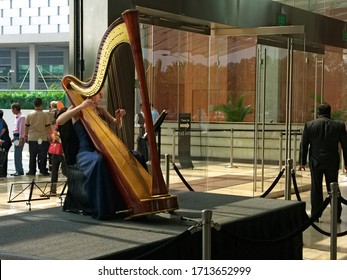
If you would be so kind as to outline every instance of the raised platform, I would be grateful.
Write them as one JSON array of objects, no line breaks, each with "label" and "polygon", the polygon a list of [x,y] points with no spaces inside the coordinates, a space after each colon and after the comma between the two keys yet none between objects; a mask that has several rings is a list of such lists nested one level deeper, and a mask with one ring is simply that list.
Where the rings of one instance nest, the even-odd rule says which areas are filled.
[{"label": "raised platform", "polygon": [[123,220],[101,221],[95,220],[88,216],[83,216],[62,211],[60,207],[27,212],[13,215],[0,217],[0,259],[125,259],[202,259],[201,231],[192,234],[188,229],[201,219],[201,210],[208,209],[213,211],[212,220],[222,226],[220,231],[212,230],[212,259],[302,259],[302,232],[290,235],[303,224],[306,218],[305,203],[301,202],[212,194],[195,192],[182,191],[171,193],[178,196],[180,209],[171,214],[158,214],[138,220]]}]

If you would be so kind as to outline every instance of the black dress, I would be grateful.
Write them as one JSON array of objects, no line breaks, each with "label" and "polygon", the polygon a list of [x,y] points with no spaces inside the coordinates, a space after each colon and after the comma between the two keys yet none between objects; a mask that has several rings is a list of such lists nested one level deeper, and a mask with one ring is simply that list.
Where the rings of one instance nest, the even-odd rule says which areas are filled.
[{"label": "black dress", "polygon": [[[63,209],[67,211],[79,212],[80,213],[91,214],[93,218],[102,220],[115,218],[118,210],[124,210],[124,204],[115,184],[111,178],[106,163],[101,155],[95,149],[81,121],[77,121],[73,126],[73,134],[78,140],[78,151],[76,155],[69,159],[68,172],[68,190]],[[62,137],[63,147],[65,153],[64,137]],[[60,132],[64,135],[64,129]],[[74,150],[70,149],[71,153]]]}]

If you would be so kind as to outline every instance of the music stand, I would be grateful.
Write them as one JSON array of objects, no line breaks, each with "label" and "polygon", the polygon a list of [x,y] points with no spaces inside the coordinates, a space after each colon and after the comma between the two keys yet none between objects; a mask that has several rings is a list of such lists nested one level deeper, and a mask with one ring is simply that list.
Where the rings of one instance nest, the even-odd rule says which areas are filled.
[{"label": "music stand", "polygon": [[[158,149],[159,159],[160,161],[160,156],[161,136],[161,126],[165,119],[168,114],[169,113],[165,110],[163,110],[159,117],[156,121],[153,126],[154,128],[154,133],[158,135]],[[146,140],[148,140],[147,137],[147,131],[143,136],[142,138]]]},{"label": "music stand", "polygon": [[[11,186],[8,203],[17,202],[26,202],[26,203],[29,207],[29,211],[31,211],[31,201],[36,200],[41,200],[50,199],[50,197],[46,196],[43,190],[36,184],[34,178],[31,183],[30,183],[16,195],[11,199],[13,187],[17,184],[28,184],[24,182],[12,183]],[[29,187],[30,189],[28,199],[23,199],[15,200],[18,196],[24,193],[24,191],[28,189]],[[36,187],[40,192],[40,197],[38,198],[32,198],[34,187]]]}]

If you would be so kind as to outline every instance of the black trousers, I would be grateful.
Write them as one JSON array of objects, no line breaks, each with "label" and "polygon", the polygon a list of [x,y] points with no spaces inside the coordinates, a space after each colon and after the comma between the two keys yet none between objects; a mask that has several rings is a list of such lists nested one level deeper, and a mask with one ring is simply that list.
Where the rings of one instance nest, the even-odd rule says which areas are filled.
[{"label": "black trousers", "polygon": [[[33,174],[37,173],[36,172],[36,162],[38,165],[40,173],[44,173],[43,174],[48,172],[47,163],[47,157],[49,145],[49,141],[44,141],[40,144],[36,141],[29,141],[29,172]],[[37,161],[38,158],[38,163]]]},{"label": "black trousers", "polygon": [[8,151],[4,150],[0,148],[1,149],[0,152],[0,177],[7,177],[7,173],[8,159]]},{"label": "black trousers", "polygon": [[[326,187],[329,194],[330,192],[330,183],[336,182],[337,184],[338,180],[338,169],[322,169],[312,168],[310,169],[311,175],[311,215],[317,213],[323,202],[323,176],[325,177]],[[339,202],[338,200],[337,213],[339,219],[341,216],[342,208],[340,200]]]},{"label": "black trousers", "polygon": [[62,174],[65,176],[67,176],[66,162],[65,161],[64,155],[51,154],[51,164],[52,162],[51,171],[51,183],[52,181],[51,188],[51,192],[54,193],[56,192],[57,184],[59,172],[60,165],[62,168]]}]

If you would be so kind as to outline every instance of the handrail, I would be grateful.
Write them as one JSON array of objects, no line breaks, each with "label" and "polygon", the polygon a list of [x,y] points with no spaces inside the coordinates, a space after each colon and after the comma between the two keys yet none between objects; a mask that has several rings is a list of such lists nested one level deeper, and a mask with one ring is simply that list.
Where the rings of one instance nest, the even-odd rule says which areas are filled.
[{"label": "handrail", "polygon": [[[229,129],[207,129],[191,128],[189,132],[202,132],[206,131],[211,132],[230,132],[230,154],[229,159],[230,157],[230,163],[228,167],[234,167],[234,132],[255,132],[255,129],[240,129],[242,128],[237,129],[233,128]],[[282,160],[283,162],[282,156],[283,146],[282,144],[283,140],[283,136],[286,135],[286,131],[282,129],[265,129],[265,132],[276,132],[280,133],[279,138],[279,160],[278,158],[279,170],[283,169],[282,168]],[[294,153],[294,167],[296,162],[297,146],[297,137],[302,134],[302,129],[291,130],[291,135],[294,136],[293,155]],[[175,162],[176,150],[175,148],[176,144],[176,133],[180,131],[176,128],[172,128],[173,133],[172,134],[172,161]]]}]

